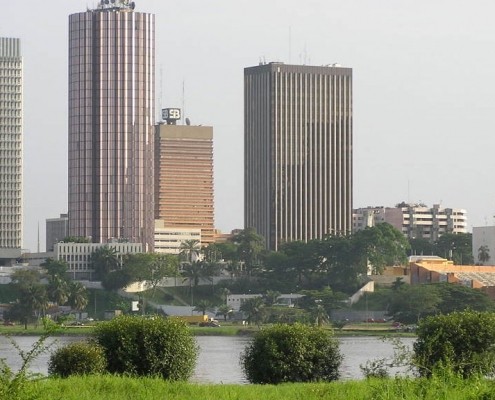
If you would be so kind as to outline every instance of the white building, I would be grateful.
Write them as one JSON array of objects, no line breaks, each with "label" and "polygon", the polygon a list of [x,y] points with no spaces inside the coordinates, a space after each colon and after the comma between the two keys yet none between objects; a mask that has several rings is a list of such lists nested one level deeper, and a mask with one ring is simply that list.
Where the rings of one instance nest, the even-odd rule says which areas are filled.
[{"label": "white building", "polygon": [[[495,226],[485,226],[483,227],[473,227],[472,236],[472,244],[473,258],[475,263],[483,265],[495,265]],[[486,246],[487,253],[489,257],[488,261],[481,262],[479,259],[479,254],[481,246]]]},{"label": "white building", "polygon": [[21,255],[22,241],[22,155],[23,122],[23,63],[21,55],[21,46],[20,39],[10,38],[0,38],[0,265],[11,265]]},{"label": "white building", "polygon": [[143,253],[142,243],[108,243],[104,244],[100,243],[56,243],[54,246],[55,259],[66,261],[68,265],[68,274],[74,279],[91,279],[94,271],[91,267],[90,262],[91,256],[93,252],[102,247],[108,247],[116,250],[119,261],[122,261],[122,257],[127,254]]},{"label": "white building", "polygon": [[385,222],[390,224],[400,231],[407,237],[411,239],[416,238],[422,238],[433,242],[437,240],[445,233],[467,233],[467,214],[465,209],[449,208],[444,208],[437,204],[432,207],[415,204],[401,204],[401,207],[371,207],[355,209],[353,213],[353,230],[354,232],[365,228],[375,226],[376,224]]},{"label": "white building", "polygon": [[163,220],[155,220],[154,243],[154,251],[157,253],[178,255],[180,252],[180,248],[182,243],[189,240],[198,240],[198,250],[199,252],[201,240],[201,228],[188,228],[166,227]]}]

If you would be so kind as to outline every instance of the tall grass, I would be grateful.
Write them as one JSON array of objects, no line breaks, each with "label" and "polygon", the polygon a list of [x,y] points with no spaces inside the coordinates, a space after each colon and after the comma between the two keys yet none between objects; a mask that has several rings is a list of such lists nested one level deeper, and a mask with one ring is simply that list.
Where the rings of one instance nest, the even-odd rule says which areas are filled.
[{"label": "tall grass", "polygon": [[347,400],[371,399],[376,400],[414,399],[435,400],[488,399],[495,398],[495,382],[481,378],[465,380],[450,375],[437,377],[430,379],[380,379],[357,381],[343,381],[325,384],[302,384],[264,385],[213,385],[182,383],[170,383],[159,379],[118,377],[108,376],[76,377],[65,379],[50,379],[42,381],[30,382],[27,393],[36,393],[39,400],[63,399],[68,400],[121,400],[125,399],[168,400],[182,399],[195,400],[241,399],[246,400],[290,400],[294,399],[314,400],[318,399]]}]

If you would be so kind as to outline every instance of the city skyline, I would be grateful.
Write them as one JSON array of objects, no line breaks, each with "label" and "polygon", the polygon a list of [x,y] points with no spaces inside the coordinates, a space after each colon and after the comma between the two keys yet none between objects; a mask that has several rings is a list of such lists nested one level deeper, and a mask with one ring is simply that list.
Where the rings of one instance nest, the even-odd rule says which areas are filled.
[{"label": "city skyline", "polygon": [[[493,224],[495,189],[490,186],[491,150],[495,145],[491,132],[495,127],[492,71],[495,64],[495,57],[486,50],[495,39],[495,28],[489,18],[495,6],[485,0],[470,8],[460,1],[442,2],[364,2],[313,1],[304,7],[292,0],[267,2],[254,0],[246,7],[222,0],[206,3],[195,0],[173,4],[151,0],[138,0],[135,10],[157,14],[157,108],[185,106],[185,114],[194,123],[215,126],[216,226],[225,231],[243,225],[242,154],[242,69],[261,60],[320,65],[336,62],[353,67],[355,96],[354,141],[354,208],[375,205],[393,205],[401,201],[443,204],[468,209],[469,227]],[[49,3],[10,2],[4,5],[0,17],[0,36],[22,38],[25,78],[25,236],[23,247],[36,248],[38,224],[67,211],[67,15],[95,6],[96,1],[70,1],[54,0]]]}]

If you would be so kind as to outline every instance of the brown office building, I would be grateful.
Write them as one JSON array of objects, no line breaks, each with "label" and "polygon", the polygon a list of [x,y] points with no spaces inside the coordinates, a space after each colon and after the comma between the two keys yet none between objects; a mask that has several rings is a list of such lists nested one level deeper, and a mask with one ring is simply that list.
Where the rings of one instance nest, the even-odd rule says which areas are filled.
[{"label": "brown office building", "polygon": [[201,245],[207,245],[214,242],[214,199],[213,176],[213,127],[199,126],[159,124],[156,128],[155,148],[155,219],[164,221],[163,226],[168,229],[178,228],[201,229]]},{"label": "brown office building", "polygon": [[94,243],[105,243],[120,240],[142,243],[143,249],[152,250],[154,222],[153,213],[153,149],[155,114],[154,92],[155,50],[155,18],[153,14],[134,12],[134,3],[121,0],[101,2],[96,9],[69,15],[69,131],[68,182],[69,236],[91,237]]},{"label": "brown office building", "polygon": [[329,234],[346,234],[352,231],[352,69],[337,65],[325,66],[288,65],[281,63],[270,63],[244,69],[245,125],[245,227],[253,227],[265,238],[268,249],[277,250],[280,244],[287,241],[305,241],[321,238]]}]

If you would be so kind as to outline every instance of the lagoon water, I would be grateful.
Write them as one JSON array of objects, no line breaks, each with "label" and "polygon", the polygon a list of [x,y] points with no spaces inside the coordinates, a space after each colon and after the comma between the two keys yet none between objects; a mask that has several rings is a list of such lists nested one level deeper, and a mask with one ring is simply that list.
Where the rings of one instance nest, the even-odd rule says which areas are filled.
[{"label": "lagoon water", "polygon": [[[243,374],[239,361],[239,356],[250,339],[249,337],[224,336],[198,336],[196,340],[200,348],[200,352],[196,368],[192,381],[199,383],[247,383]],[[373,336],[361,336],[357,337],[339,337],[340,349],[344,358],[341,368],[342,379],[362,379],[363,376],[359,366],[369,360],[393,356],[394,350],[393,345],[389,342]],[[19,369],[22,363],[17,351],[6,337],[0,336],[0,358],[3,358],[10,367],[15,370]],[[40,355],[31,365],[30,372],[47,375],[47,367],[50,350]],[[52,350],[71,342],[84,340],[84,337],[58,337],[47,341],[52,344]],[[28,350],[39,337],[25,336],[19,336],[14,338],[21,349]],[[415,338],[401,338],[402,343],[411,348]]]}]

